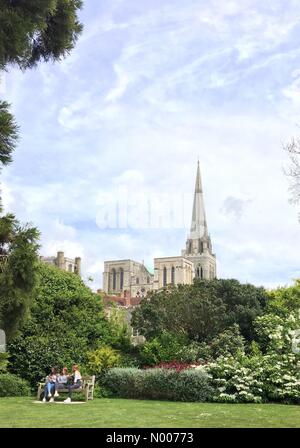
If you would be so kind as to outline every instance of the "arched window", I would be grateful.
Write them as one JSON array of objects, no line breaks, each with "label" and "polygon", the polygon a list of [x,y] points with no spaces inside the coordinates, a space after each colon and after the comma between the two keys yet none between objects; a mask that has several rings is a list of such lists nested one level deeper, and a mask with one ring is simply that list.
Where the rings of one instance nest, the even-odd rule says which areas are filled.
[{"label": "arched window", "polygon": [[175,284],[175,269],[174,265],[171,269],[171,282],[174,286]]},{"label": "arched window", "polygon": [[202,280],[204,276],[203,273],[203,269],[201,266],[200,271],[200,276]]},{"label": "arched window", "polygon": [[167,284],[167,269],[165,266],[163,269],[163,286],[165,287]]},{"label": "arched window", "polygon": [[200,267],[198,266],[196,270],[196,277],[199,278],[200,278]]},{"label": "arched window", "polygon": [[140,282],[138,276],[136,279],[136,284],[139,284]]},{"label": "arched window", "polygon": [[150,277],[148,275],[147,280],[147,284],[150,284]]},{"label": "arched window", "polygon": [[115,290],[116,290],[116,270],[114,269],[112,269],[112,289]]},{"label": "arched window", "polygon": [[124,285],[124,272],[123,268],[120,268],[119,272],[120,278],[120,290],[122,290]]}]

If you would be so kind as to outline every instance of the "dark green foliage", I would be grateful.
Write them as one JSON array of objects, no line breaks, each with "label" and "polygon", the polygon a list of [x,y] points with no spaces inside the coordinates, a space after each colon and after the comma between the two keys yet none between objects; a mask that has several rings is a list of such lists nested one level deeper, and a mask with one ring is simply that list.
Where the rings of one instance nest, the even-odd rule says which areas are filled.
[{"label": "dark green foliage", "polygon": [[81,338],[71,337],[61,338],[57,335],[50,334],[49,336],[20,336],[14,339],[9,346],[10,354],[10,359],[9,370],[24,378],[35,388],[38,381],[41,381],[50,371],[50,366],[56,366],[60,368],[65,365],[70,369],[71,365],[75,363],[82,364],[86,359],[86,341]]},{"label": "dark green foliage", "polygon": [[32,301],[34,290],[37,280],[38,250],[38,245],[39,233],[37,229],[29,226],[21,226],[14,216],[10,214],[5,216],[0,217],[0,327],[6,332],[6,336],[9,341],[22,324]]},{"label": "dark green foliage", "polygon": [[245,341],[240,332],[238,324],[234,324],[215,337],[209,342],[197,342],[193,341],[189,344],[183,347],[176,358],[182,362],[193,363],[201,360],[207,361],[211,361],[218,358],[220,356],[235,356],[239,353],[245,351]]},{"label": "dark green foliage", "polygon": [[9,104],[6,102],[0,100],[0,164],[6,165],[12,161],[11,155],[15,148],[17,142],[18,136],[18,128],[16,124],[12,115],[9,110]]},{"label": "dark green foliage", "polygon": [[15,375],[9,373],[1,374],[0,372],[0,397],[10,397],[17,396],[15,397],[26,396],[30,396],[30,389],[28,383],[24,380]]},{"label": "dark green foliage", "polygon": [[270,292],[269,293],[269,299],[267,303],[267,313],[271,313],[283,317],[290,315],[294,311],[298,311],[300,308],[300,279],[294,281],[294,285],[287,287],[281,287]]},{"label": "dark green foliage", "polygon": [[102,303],[97,295],[93,293],[83,282],[80,277],[45,264],[39,264],[39,285],[36,292],[34,302],[32,306],[30,319],[25,323],[19,336],[13,339],[8,347],[10,355],[10,371],[27,379],[33,386],[47,374],[51,366],[61,367],[66,365],[69,369],[72,363],[85,363],[87,359],[87,352],[96,348],[109,340],[109,326],[104,314]]},{"label": "dark green foliage", "polygon": [[103,384],[106,392],[110,392],[111,396],[125,398],[153,399],[183,401],[197,401],[202,402],[210,400],[213,394],[213,390],[208,376],[205,371],[192,369],[179,372],[171,369],[150,369],[142,370],[131,368],[123,369],[119,368],[115,368],[108,371],[104,379]]},{"label": "dark green foliage", "polygon": [[[17,64],[20,68],[25,69],[35,66],[40,61],[56,61],[65,56],[72,50],[82,29],[82,25],[78,21],[77,14],[82,6],[82,0],[0,0],[0,70],[6,69],[9,64]],[[12,153],[15,148],[18,137],[18,128],[10,112],[8,103],[0,101],[0,163],[6,165],[12,161]]]},{"label": "dark green foliage", "polygon": [[8,354],[4,352],[0,352],[0,374],[2,373],[6,373],[7,369],[8,361]]},{"label": "dark green foliage", "polygon": [[253,321],[257,316],[262,314],[266,301],[267,295],[265,290],[249,284],[241,284],[236,280],[216,280],[205,280],[197,281],[192,285],[180,285],[176,287],[171,287],[157,292],[153,292],[141,302],[141,306],[134,311],[132,319],[132,325],[148,338],[153,338],[165,331],[184,334],[191,340],[200,341],[210,341],[220,333],[235,323],[239,325],[241,333],[246,340],[252,340],[255,335],[253,328]]},{"label": "dark green foliage", "polygon": [[0,68],[12,63],[18,64],[22,68],[32,67],[41,60],[57,60],[69,53],[73,48],[82,29],[82,25],[78,21],[77,13],[82,6],[82,0],[44,0],[40,1],[32,0],[0,0]]},{"label": "dark green foliage", "polygon": [[245,342],[244,338],[243,338],[240,333],[239,327],[236,323],[232,326],[225,330],[213,339],[209,345],[211,356],[212,359],[216,359],[220,356],[235,356],[240,352],[244,352],[245,346]]},{"label": "dark green foliage", "polygon": [[150,366],[158,364],[163,361],[168,362],[178,358],[180,353],[184,350],[188,342],[186,337],[183,335],[178,335],[170,333],[165,331],[158,336],[150,340],[145,342],[140,348],[140,356],[142,364]]}]

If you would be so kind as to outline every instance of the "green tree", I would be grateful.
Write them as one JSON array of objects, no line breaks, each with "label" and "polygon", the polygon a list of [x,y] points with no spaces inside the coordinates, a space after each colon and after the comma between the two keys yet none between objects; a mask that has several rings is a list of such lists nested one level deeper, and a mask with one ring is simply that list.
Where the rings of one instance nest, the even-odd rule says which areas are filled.
[{"label": "green tree", "polygon": [[253,322],[256,317],[262,314],[267,298],[266,290],[247,284],[243,285],[236,280],[196,280],[193,285],[178,285],[178,287],[171,287],[149,294],[147,298],[143,299],[139,308],[134,311],[131,324],[140,331],[147,338],[152,338],[161,334],[164,330],[174,333],[186,334],[190,340],[203,341],[210,341],[217,335],[233,324],[238,324],[242,335],[246,340],[251,340],[255,337]]},{"label": "green tree", "polygon": [[267,303],[267,307],[266,311],[269,313],[275,314],[282,317],[288,316],[291,312],[296,311],[300,311],[300,279],[294,281],[294,285],[287,287],[281,287],[273,291],[269,292],[269,298]]},{"label": "green tree", "polygon": [[18,128],[16,124],[12,115],[9,110],[9,103],[2,101],[0,101],[0,162],[2,165],[6,165],[12,161],[12,153],[15,148],[17,142],[18,136]]},{"label": "green tree", "polygon": [[[23,70],[34,66],[40,61],[59,60],[71,51],[82,29],[82,25],[78,21],[77,13],[82,6],[82,0],[0,0],[0,70],[7,69],[8,64],[16,64]],[[35,286],[39,232],[34,228],[27,225],[22,227],[12,214],[4,216],[0,204],[0,324],[7,333],[8,338],[12,337],[23,322],[31,302],[31,297]],[[6,102],[1,100],[0,105],[0,169],[12,161],[12,155],[18,139],[18,128]]]},{"label": "green tree", "polygon": [[[82,6],[82,0],[45,0],[41,1],[31,0],[0,0],[0,70],[6,69],[9,64],[16,64],[23,70],[34,66],[41,61],[57,61],[69,54],[73,48],[82,30],[82,25],[79,21],[77,15]],[[9,111],[9,105],[3,100],[0,104],[0,162],[4,165],[12,161],[11,155],[15,147],[18,136],[17,127],[13,117]]]},{"label": "green tree", "polygon": [[106,373],[108,369],[115,367],[119,365],[121,361],[121,357],[118,351],[109,346],[103,346],[95,350],[87,353],[87,367],[90,373],[101,377]]},{"label": "green tree", "polygon": [[169,362],[178,359],[182,350],[187,344],[187,340],[185,336],[179,334],[175,334],[165,331],[163,331],[159,336],[155,337],[149,341],[146,341],[140,348],[140,355],[143,365],[149,365],[147,366],[158,364],[163,361],[164,362]]},{"label": "green tree", "polygon": [[127,318],[127,310],[121,309],[113,305],[109,308],[108,321],[110,325],[111,341],[111,345],[117,349],[124,351],[131,351],[132,346],[131,343],[131,336],[130,319]]},{"label": "green tree", "polygon": [[6,333],[8,341],[14,336],[26,317],[28,311],[31,304],[36,282],[37,275],[36,272],[38,260],[38,245],[39,233],[37,229],[29,226],[21,226],[14,215],[10,214],[0,218],[0,326]]},{"label": "green tree", "polygon": [[18,64],[22,69],[34,66],[40,61],[57,60],[69,53],[73,48],[82,30],[82,26],[79,22],[77,14],[82,6],[82,0],[44,0],[40,1],[32,0],[0,0],[0,67],[4,68],[9,64]]},{"label": "green tree", "polygon": [[245,349],[245,342],[243,337],[241,336],[239,327],[236,323],[214,338],[210,344],[210,350],[213,358],[216,359],[220,356],[235,356],[239,353],[243,353]]},{"label": "green tree", "polygon": [[105,317],[102,303],[98,296],[91,291],[83,282],[80,277],[68,272],[62,271],[53,266],[40,263],[38,269],[39,285],[35,293],[34,300],[29,318],[24,324],[19,335],[8,344],[8,351],[10,355],[9,369],[12,373],[19,374],[34,386],[36,382],[46,375],[52,365],[60,367],[66,365],[70,367],[71,363],[85,364],[87,360],[87,353],[101,346],[110,342],[110,334],[108,321]]}]

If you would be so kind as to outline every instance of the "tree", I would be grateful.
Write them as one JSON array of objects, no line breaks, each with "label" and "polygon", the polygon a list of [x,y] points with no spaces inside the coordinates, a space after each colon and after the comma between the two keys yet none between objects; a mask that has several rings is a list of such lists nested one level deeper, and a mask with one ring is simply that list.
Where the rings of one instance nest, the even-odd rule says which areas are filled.
[{"label": "tree", "polygon": [[131,351],[132,347],[131,342],[131,330],[129,322],[129,319],[127,319],[127,310],[123,310],[112,304],[113,305],[109,308],[108,321],[110,325],[111,340],[110,342],[113,347],[119,350],[125,351]]},{"label": "tree", "polygon": [[51,60],[56,61],[65,56],[72,50],[82,30],[82,25],[79,23],[77,15],[82,6],[82,0],[45,0],[41,1],[31,0],[0,0],[0,68],[4,68],[9,64],[17,64],[23,69],[34,66],[41,60],[47,61]]},{"label": "tree", "polygon": [[[292,138],[289,142],[284,145],[284,150],[288,153],[290,161],[290,165],[285,171],[286,175],[290,178],[290,184],[291,202],[298,204],[300,200],[300,137],[297,138]],[[300,214],[299,219],[300,221]]]},{"label": "tree", "polygon": [[31,303],[36,282],[36,271],[38,260],[38,245],[39,233],[36,228],[28,226],[21,226],[13,214],[9,214],[0,218],[0,327],[5,331],[8,341],[14,336],[26,317],[28,311]]},{"label": "tree", "polygon": [[83,364],[87,363],[87,353],[104,345],[108,345],[110,341],[110,331],[101,300],[83,282],[79,276],[60,270],[56,267],[40,263],[38,267],[38,274],[39,284],[35,292],[29,319],[23,325],[19,335],[8,343],[8,351],[10,355],[9,370],[13,373],[18,374],[29,381],[33,387],[49,370],[51,366],[63,367],[65,365],[69,366],[74,363]]},{"label": "tree", "polygon": [[300,312],[300,279],[294,281],[294,285],[287,287],[281,287],[269,292],[269,297],[266,310],[268,313],[272,313],[282,317],[288,316],[292,312]]},{"label": "tree", "polygon": [[[65,56],[71,51],[82,29],[77,17],[77,13],[82,6],[82,0],[0,0],[0,70],[6,69],[9,64],[16,64],[22,69],[31,68],[41,61],[56,61]],[[22,227],[12,213],[3,217],[0,203],[0,324],[7,333],[8,338],[12,337],[23,322],[30,304],[35,285],[39,231],[27,225]],[[18,137],[18,128],[6,102],[2,101],[0,105],[0,168],[12,161],[12,153],[15,148]]]},{"label": "tree", "polygon": [[[34,66],[41,61],[56,61],[67,55],[73,48],[82,30],[82,26],[78,19],[77,14],[82,6],[82,0],[45,0],[41,1],[31,0],[0,0],[0,70],[6,69],[9,64],[16,64],[23,70]],[[9,105],[5,102],[0,102],[0,162],[5,165],[11,162],[11,155],[15,147],[18,136],[18,129],[13,117],[9,111]]]},{"label": "tree", "polygon": [[187,344],[186,338],[182,335],[174,333],[170,333],[164,330],[160,335],[155,337],[149,341],[146,341],[140,348],[140,354],[142,363],[147,366],[159,364],[161,362],[169,362],[174,360],[178,360],[180,353],[185,347]]},{"label": "tree", "polygon": [[265,290],[248,284],[243,285],[236,280],[216,280],[200,280],[191,285],[180,285],[163,289],[159,291],[150,293],[147,298],[143,299],[139,307],[133,312],[132,323],[133,327],[138,329],[147,338],[153,338],[165,331],[185,334],[189,340],[202,341],[210,341],[224,330],[234,324],[238,323],[242,336],[247,340],[252,340],[255,335],[253,327],[253,320],[262,313],[267,297]]},{"label": "tree", "polygon": [[16,145],[18,138],[18,128],[11,113],[9,111],[9,103],[2,101],[0,101],[0,162],[2,165],[6,165],[12,161],[11,155]]}]

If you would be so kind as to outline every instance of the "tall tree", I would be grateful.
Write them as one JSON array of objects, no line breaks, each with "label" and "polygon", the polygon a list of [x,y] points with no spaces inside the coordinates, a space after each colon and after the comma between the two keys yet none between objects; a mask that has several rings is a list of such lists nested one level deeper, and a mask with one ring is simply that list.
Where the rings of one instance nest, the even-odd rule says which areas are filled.
[{"label": "tall tree", "polygon": [[22,324],[26,316],[31,303],[36,282],[36,277],[38,258],[38,245],[39,233],[37,229],[29,226],[21,226],[13,214],[9,214],[0,218],[0,326],[6,333],[8,340],[15,335],[18,329]]},{"label": "tall tree", "polygon": [[22,68],[32,67],[41,60],[57,60],[64,56],[72,50],[81,31],[82,27],[78,19],[77,14],[82,6],[82,0],[0,0],[0,67],[4,68],[8,64],[17,64]]},{"label": "tall tree", "polygon": [[[6,70],[9,64],[16,64],[23,70],[33,67],[40,61],[56,61],[65,56],[72,50],[82,29],[78,19],[77,14],[82,6],[82,0],[0,0],[0,70]],[[28,309],[31,304],[34,290],[36,285],[38,258],[38,245],[39,233],[37,229],[27,225],[23,227],[12,213],[4,216],[0,200],[0,327],[6,331],[8,339],[14,336],[24,321]],[[0,100],[0,169],[12,161],[12,154],[18,140],[18,128],[12,115],[9,110],[9,103]]]},{"label": "tall tree", "polygon": [[[300,137],[296,138],[292,138],[289,142],[284,145],[284,150],[288,153],[290,161],[289,167],[285,171],[286,175],[290,178],[290,182],[291,202],[296,203],[294,204],[300,203]],[[300,212],[299,214],[299,222],[300,220]]]},{"label": "tall tree", "polygon": [[250,340],[254,338],[253,320],[262,313],[265,306],[267,295],[265,290],[249,284],[241,284],[236,280],[229,280],[216,279],[214,280],[200,280],[191,285],[180,285],[176,287],[169,287],[157,292],[153,292],[141,302],[140,306],[133,312],[132,325],[148,338],[152,338],[166,331],[178,334],[186,334],[190,340],[203,341],[210,341],[216,336],[230,326],[237,324],[246,340]]},{"label": "tall tree", "polygon": [[75,363],[85,363],[87,359],[87,353],[109,343],[111,339],[111,327],[106,318],[101,299],[86,286],[79,276],[60,270],[53,266],[40,263],[37,271],[39,282],[34,294],[34,299],[29,318],[20,329],[20,334],[11,340],[8,345],[10,356],[10,370],[29,380],[34,387],[36,382],[45,376],[51,366],[56,365],[61,367]]},{"label": "tall tree", "polygon": [[[82,0],[0,0],[0,70],[7,69],[8,64],[16,64],[23,70],[34,66],[41,61],[56,61],[67,55],[73,48],[82,30],[82,26],[78,19],[77,13],[82,8]],[[0,163],[6,164],[12,161],[12,153],[15,148],[17,137],[17,126],[6,102],[2,101],[0,105]]]},{"label": "tall tree", "polygon": [[2,101],[0,101],[0,164],[6,165],[12,161],[12,153],[16,146],[17,141],[18,137],[18,128],[16,124],[12,115],[9,110],[9,103]]}]

